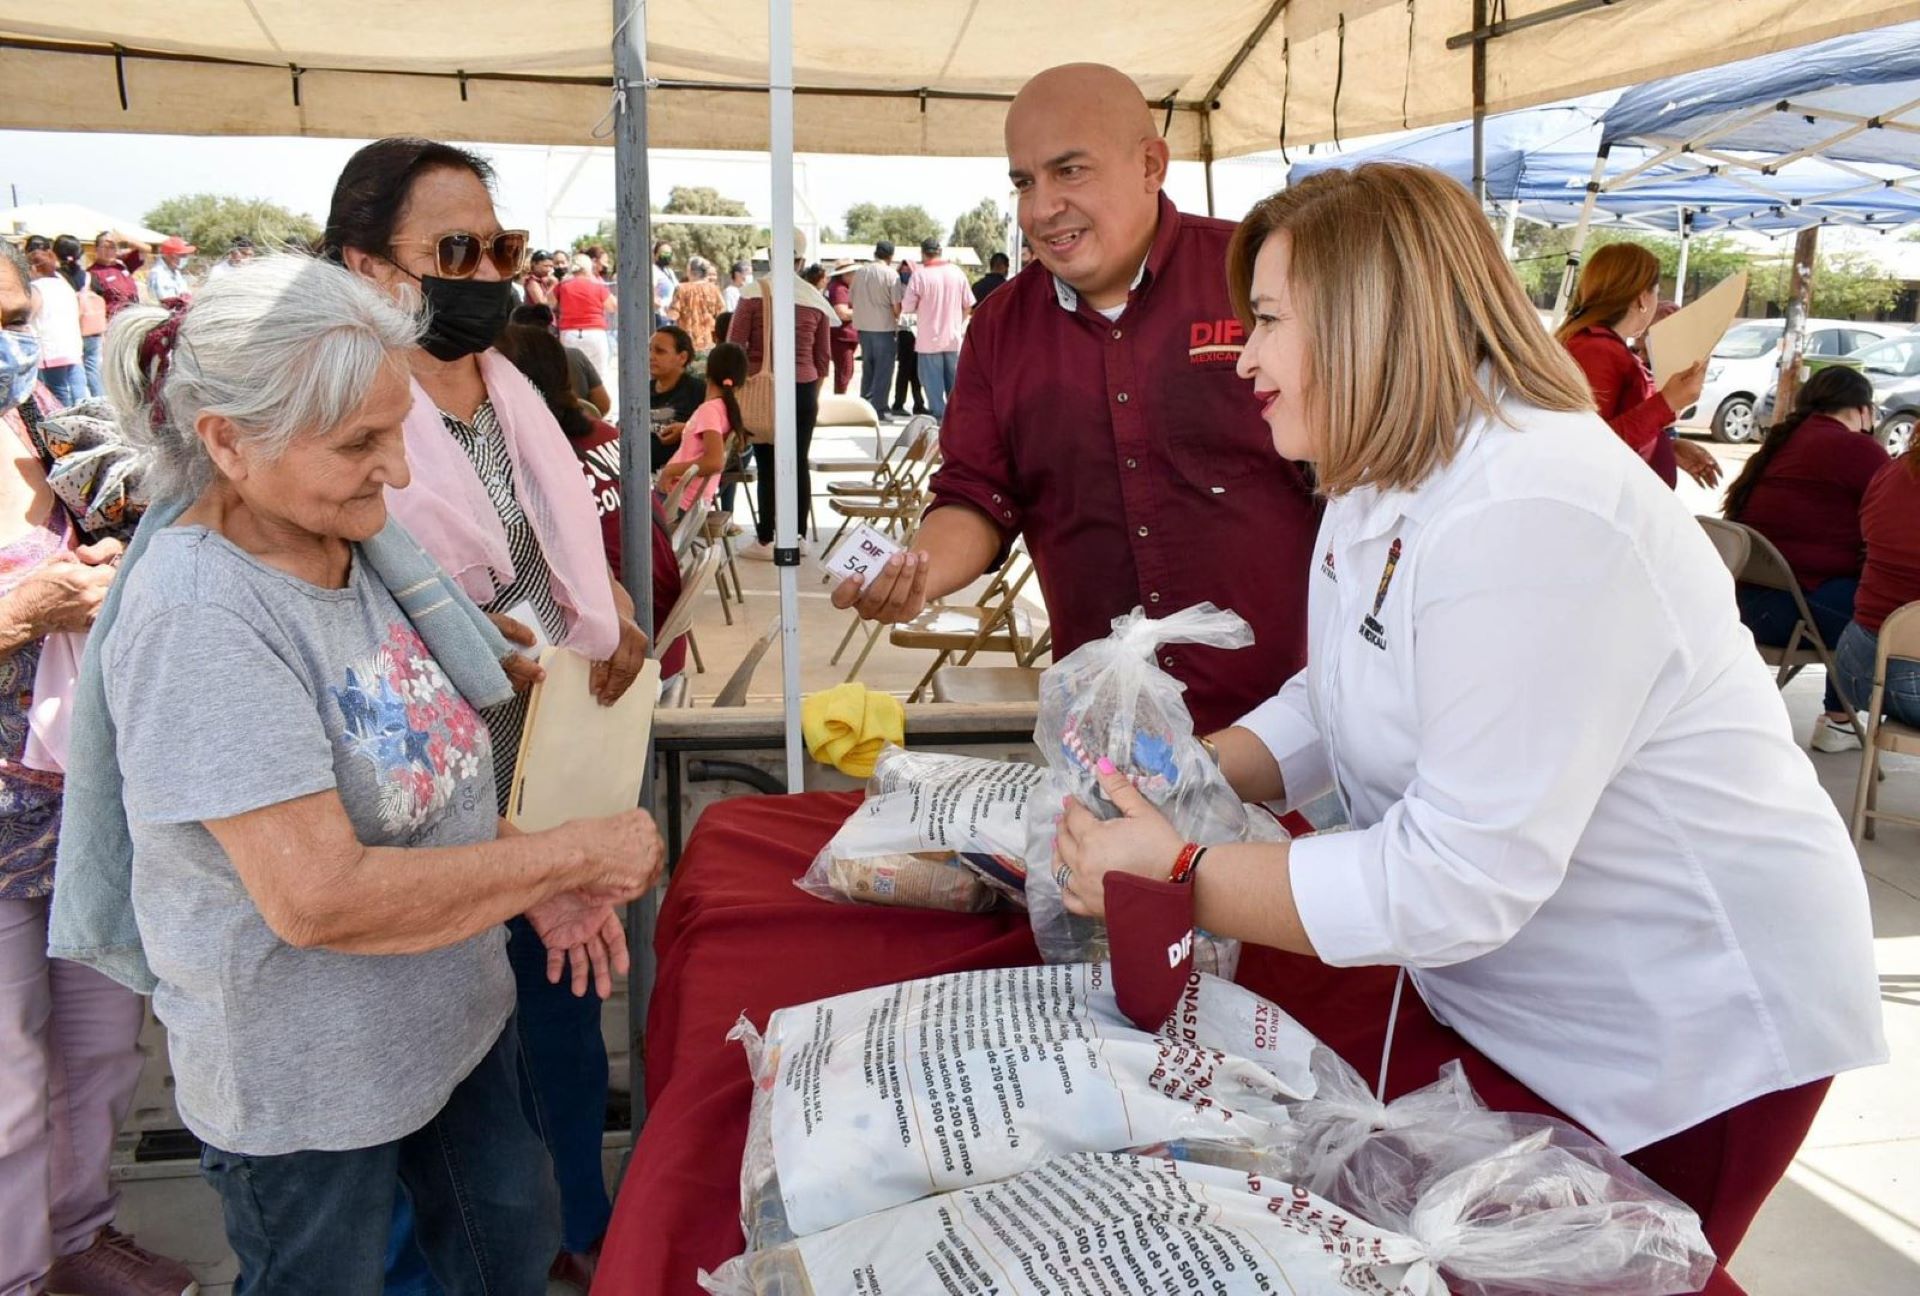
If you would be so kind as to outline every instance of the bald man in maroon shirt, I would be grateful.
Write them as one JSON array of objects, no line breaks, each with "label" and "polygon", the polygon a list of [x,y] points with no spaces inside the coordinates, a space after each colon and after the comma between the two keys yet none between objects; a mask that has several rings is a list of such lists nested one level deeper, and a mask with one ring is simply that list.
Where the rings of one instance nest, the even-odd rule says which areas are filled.
[{"label": "bald man in maroon shirt", "polygon": [[1232,723],[1272,694],[1305,663],[1306,584],[1320,509],[1301,470],[1279,458],[1248,385],[1233,370],[1245,334],[1227,299],[1226,254],[1233,223],[1184,215],[1161,193],[1170,155],[1139,89],[1115,68],[1080,63],[1051,69],[1030,80],[1010,107],[1004,132],[1021,227],[1037,261],[980,304],[967,334],[941,435],[943,462],[912,553],[897,558],[864,592],[851,580],[834,590],[834,603],[876,621],[903,622],[999,565],[1016,536],[1024,535],[1045,596],[1058,656],[1108,633],[1110,621],[1138,606],[1159,617],[1208,601],[1239,612],[1255,628],[1255,646],[1233,652],[1175,644],[1163,650],[1162,664],[1183,682],[1200,733]]}]

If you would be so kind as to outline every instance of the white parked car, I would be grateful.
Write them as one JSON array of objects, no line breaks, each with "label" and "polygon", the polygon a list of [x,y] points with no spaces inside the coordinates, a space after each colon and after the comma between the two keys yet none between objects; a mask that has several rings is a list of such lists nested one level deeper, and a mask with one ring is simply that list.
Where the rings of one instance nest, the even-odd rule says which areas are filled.
[{"label": "white parked car", "polygon": [[[1709,360],[1701,400],[1678,418],[1681,426],[1709,427],[1716,440],[1734,443],[1750,441],[1760,429],[1754,413],[1760,399],[1775,389],[1784,321],[1776,319],[1736,323],[1725,335]],[[1907,333],[1907,324],[1808,319],[1805,352],[1809,356],[1842,356],[1883,339]]]}]

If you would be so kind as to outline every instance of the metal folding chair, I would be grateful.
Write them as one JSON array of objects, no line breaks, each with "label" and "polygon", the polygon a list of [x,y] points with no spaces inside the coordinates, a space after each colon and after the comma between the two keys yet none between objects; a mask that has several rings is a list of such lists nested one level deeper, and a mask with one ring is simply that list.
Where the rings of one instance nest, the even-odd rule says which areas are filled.
[{"label": "metal folding chair", "polygon": [[1778,549],[1763,534],[1740,523],[1718,519],[1703,518],[1710,537],[1726,533],[1732,546],[1732,532],[1738,532],[1745,542],[1745,556],[1740,568],[1734,569],[1735,582],[1790,593],[1796,607],[1796,622],[1784,646],[1755,644],[1763,660],[1777,669],[1777,685],[1782,688],[1808,666],[1822,664],[1838,698],[1849,715],[1855,732],[1865,744],[1866,733],[1857,716],[1856,709],[1840,681],[1831,646],[1823,642],[1799,581]]},{"label": "metal folding chair", "polygon": [[1885,812],[1877,808],[1880,756],[1883,751],[1920,756],[1920,727],[1883,717],[1889,663],[1896,661],[1920,663],[1920,602],[1912,602],[1894,611],[1882,624],[1878,637],[1872,690],[1868,705],[1868,720],[1851,824],[1854,843],[1875,837],[1875,821],[1880,819],[1920,828],[1920,818]]}]

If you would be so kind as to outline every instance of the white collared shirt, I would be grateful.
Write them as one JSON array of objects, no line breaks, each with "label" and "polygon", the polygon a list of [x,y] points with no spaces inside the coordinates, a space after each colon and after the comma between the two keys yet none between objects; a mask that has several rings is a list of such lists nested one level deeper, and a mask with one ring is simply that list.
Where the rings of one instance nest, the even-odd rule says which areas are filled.
[{"label": "white collared shirt", "polygon": [[1620,1152],[1639,1149],[1757,1096],[1886,1059],[1866,888],[1847,830],[1791,734],[1785,707],[1736,612],[1731,579],[1693,517],[1595,415],[1551,413],[1509,401],[1501,423],[1478,421],[1454,461],[1413,492],[1358,490],[1327,503],[1309,588],[1309,665],[1244,721],[1277,757],[1293,805],[1337,787],[1358,831],[1293,843],[1291,885],[1307,935],[1330,965],[1403,964],[1437,1018]]}]

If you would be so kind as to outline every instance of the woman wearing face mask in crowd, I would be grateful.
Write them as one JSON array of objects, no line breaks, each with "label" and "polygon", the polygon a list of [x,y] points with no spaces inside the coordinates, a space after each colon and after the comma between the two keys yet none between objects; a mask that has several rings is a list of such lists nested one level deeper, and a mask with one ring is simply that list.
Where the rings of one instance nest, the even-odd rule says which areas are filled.
[{"label": "woman wearing face mask in crowd", "polygon": [[[392,512],[515,643],[533,644],[535,622],[547,639],[593,660],[592,688],[602,704],[612,704],[630,687],[647,653],[647,639],[632,619],[633,605],[608,572],[595,508],[575,456],[541,396],[493,346],[512,312],[511,280],[523,270],[528,234],[501,228],[489,190],[493,169],[485,159],[443,143],[393,137],[368,145],[352,157],[336,185],[325,235],[325,254],[428,315],[423,344],[409,355],[414,403],[404,429],[412,482],[389,495]],[[599,1161],[608,1070],[596,999],[578,999],[547,981],[544,950],[524,920],[515,920],[508,943],[519,989],[517,1021],[531,1074],[530,1111],[547,1140],[561,1188],[566,1239],[556,1272],[581,1281],[610,1214]],[[482,712],[493,738],[500,812],[504,815],[526,710],[524,690],[511,703]],[[430,1291],[423,1282],[396,1283],[402,1269],[419,1267],[411,1244],[403,1247],[389,1284]],[[529,662],[517,683],[528,688],[540,672]]]}]

